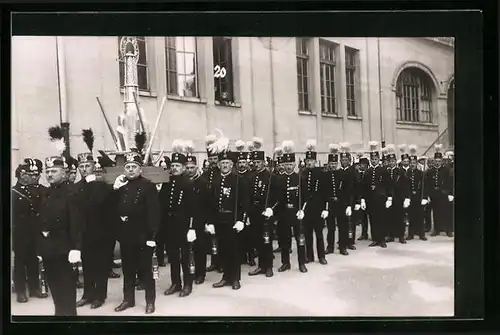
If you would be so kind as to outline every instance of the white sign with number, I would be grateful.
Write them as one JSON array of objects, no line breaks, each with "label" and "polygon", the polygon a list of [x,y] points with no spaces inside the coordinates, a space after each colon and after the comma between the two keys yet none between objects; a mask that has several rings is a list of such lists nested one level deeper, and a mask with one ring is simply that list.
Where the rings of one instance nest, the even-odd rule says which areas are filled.
[{"label": "white sign with number", "polygon": [[214,78],[224,78],[226,75],[226,71],[225,67],[221,67],[218,65],[217,64],[214,68]]}]

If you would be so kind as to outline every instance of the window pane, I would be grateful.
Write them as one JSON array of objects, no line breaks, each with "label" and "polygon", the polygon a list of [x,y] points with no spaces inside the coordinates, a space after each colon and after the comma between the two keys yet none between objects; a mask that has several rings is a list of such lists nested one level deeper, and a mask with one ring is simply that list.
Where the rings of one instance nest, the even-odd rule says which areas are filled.
[{"label": "window pane", "polygon": [[190,76],[178,75],[178,95],[184,97],[195,97],[197,96],[196,77],[194,76]]},{"label": "window pane", "polygon": [[184,37],[184,51],[189,52],[195,53],[196,51],[196,38],[194,37]]},{"label": "window pane", "polygon": [[137,41],[139,49],[139,58],[138,63],[141,64],[145,65],[146,63],[146,44],[144,40],[141,40],[137,39]]},{"label": "window pane", "polygon": [[168,52],[168,56],[167,60],[168,65],[168,69],[173,71],[177,71],[177,68],[176,53],[175,49],[169,49]]},{"label": "window pane", "polygon": [[183,54],[185,58],[185,73],[183,74],[193,75],[196,73],[195,55],[194,53],[186,53],[184,54]]},{"label": "window pane", "polygon": [[124,63],[120,61],[119,64],[119,75],[120,87],[123,87],[124,85]]},{"label": "window pane", "polygon": [[174,72],[168,72],[167,77],[167,85],[168,93],[171,94],[175,95],[178,93],[177,90],[177,74]]},{"label": "window pane", "polygon": [[144,66],[138,66],[138,84],[140,89],[144,90],[148,90],[147,79],[147,68]]},{"label": "window pane", "polygon": [[185,68],[186,70],[185,59],[185,54],[180,52],[177,52],[176,56],[177,68],[177,72],[180,74],[186,74]]}]

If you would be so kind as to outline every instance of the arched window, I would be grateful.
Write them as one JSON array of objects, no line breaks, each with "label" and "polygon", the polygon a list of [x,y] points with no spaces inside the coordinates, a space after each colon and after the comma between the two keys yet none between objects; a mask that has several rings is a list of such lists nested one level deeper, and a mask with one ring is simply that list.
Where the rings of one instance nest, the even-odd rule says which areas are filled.
[{"label": "arched window", "polygon": [[420,123],[432,123],[432,109],[434,92],[432,80],[425,72],[420,69],[411,67],[402,71],[397,80],[396,95],[397,120],[400,121]]}]

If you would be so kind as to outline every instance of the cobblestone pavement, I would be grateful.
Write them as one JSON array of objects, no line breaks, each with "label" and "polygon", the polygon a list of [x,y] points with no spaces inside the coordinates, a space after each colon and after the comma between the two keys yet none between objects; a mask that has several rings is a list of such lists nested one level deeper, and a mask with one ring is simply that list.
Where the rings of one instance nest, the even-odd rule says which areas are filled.
[{"label": "cobblestone pavement", "polygon": [[[210,286],[222,276],[213,272],[208,274],[204,285],[195,285],[192,295],[186,298],[175,296],[164,296],[163,291],[170,285],[169,266],[161,268],[160,278],[157,282],[156,316],[309,316],[313,317],[332,316],[454,316],[454,239],[443,236],[429,237],[429,241],[411,240],[405,246],[396,242],[389,243],[387,249],[368,247],[369,241],[356,242],[357,250],[351,251],[349,256],[343,256],[338,253],[327,255],[328,265],[321,265],[317,262],[308,265],[309,273],[299,273],[294,249],[292,257],[292,270],[278,274],[277,269],[281,264],[279,254],[275,254],[275,275],[271,279],[264,276],[248,277],[249,266],[242,266],[242,288],[237,292],[228,287],[215,289]],[[118,314],[113,309],[122,301],[122,279],[109,279],[109,295],[105,305],[95,311],[86,306],[78,309],[79,315],[130,316],[143,316],[145,307],[144,291],[136,291],[136,306]],[[20,304],[15,301],[15,295],[11,295],[12,315],[53,315],[54,309],[52,299],[30,299],[29,303]],[[78,299],[83,291],[78,290]]]}]

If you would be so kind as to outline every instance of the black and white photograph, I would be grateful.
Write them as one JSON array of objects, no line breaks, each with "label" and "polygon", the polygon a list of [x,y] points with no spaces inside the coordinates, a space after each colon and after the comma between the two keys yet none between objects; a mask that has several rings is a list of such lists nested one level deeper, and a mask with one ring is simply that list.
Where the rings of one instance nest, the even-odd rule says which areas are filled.
[{"label": "black and white photograph", "polygon": [[169,36],[11,36],[11,315],[30,316],[283,317],[453,317],[455,309],[454,205],[455,185],[455,41],[454,37],[318,37]]}]

